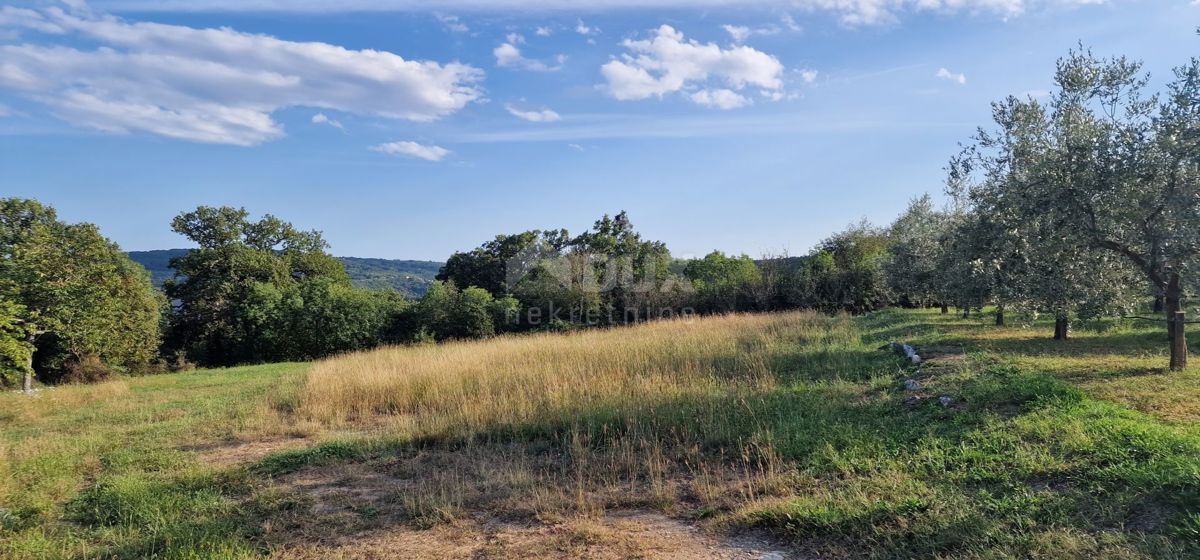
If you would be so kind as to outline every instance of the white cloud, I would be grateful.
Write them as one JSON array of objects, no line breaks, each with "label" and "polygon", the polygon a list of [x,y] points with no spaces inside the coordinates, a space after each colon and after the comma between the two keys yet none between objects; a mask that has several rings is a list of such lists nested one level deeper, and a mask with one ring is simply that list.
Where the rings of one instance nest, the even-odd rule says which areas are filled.
[{"label": "white cloud", "polygon": [[872,25],[893,22],[907,14],[929,12],[944,14],[968,13],[1004,18],[1016,17],[1030,11],[1059,8],[1074,8],[1083,5],[1105,3],[1105,0],[303,0],[93,0],[95,5],[128,12],[149,11],[184,12],[207,11],[273,11],[296,12],[381,11],[407,11],[414,12],[434,10],[483,12],[488,13],[560,11],[576,13],[621,10],[665,9],[671,10],[748,9],[813,12],[835,15],[845,26]]},{"label": "white cloud", "polygon": [[504,106],[509,113],[521,119],[532,122],[553,122],[561,120],[561,116],[556,112],[550,109],[534,110],[522,110],[509,103]]},{"label": "white cloud", "polygon": [[721,26],[731,37],[735,43],[741,43],[750,37],[756,35],[772,35],[780,33],[781,29],[776,26],[771,26],[756,28],[752,28],[745,26],[738,26],[726,24]]},{"label": "white cloud", "polygon": [[0,6],[0,28],[25,28],[44,33],[55,34],[65,33],[65,28],[55,23],[38,11],[31,9],[8,6]]},{"label": "white cloud", "polygon": [[781,21],[786,28],[790,31],[795,32],[801,32],[803,29],[795,20],[792,15],[788,13],[784,13],[781,18]]},{"label": "white cloud", "polygon": [[64,42],[78,43],[78,38],[103,45],[91,51],[64,45],[0,45],[0,89],[18,92],[46,105],[56,116],[75,124],[115,133],[139,131],[190,141],[250,146],[285,136],[283,127],[272,119],[273,112],[288,107],[309,107],[416,121],[430,121],[454,113],[482,95],[477,85],[483,72],[465,64],[407,60],[391,52],[348,49],[327,43],[286,41],[267,35],[243,33],[228,28],[204,29],[156,23],[134,22],[86,11],[69,12],[50,7],[24,22],[5,19],[2,23],[29,29],[60,29]]},{"label": "white cloud", "polygon": [[806,83],[811,83],[815,81],[818,76],[818,71],[809,69],[805,69],[800,71],[800,75],[802,80]]},{"label": "white cloud", "polygon": [[518,33],[508,33],[506,36],[507,42],[514,45],[519,44],[524,44],[526,41],[524,36]]},{"label": "white cloud", "polygon": [[578,19],[577,24],[575,28],[575,32],[581,35],[591,35],[599,33],[599,28],[590,27],[584,23],[582,19]]},{"label": "white cloud", "polygon": [[325,124],[339,129],[344,130],[344,126],[338,121],[330,118],[323,113],[316,113],[311,119],[312,124]]},{"label": "white cloud", "polygon": [[567,146],[572,149],[581,152],[585,151],[585,149],[582,145],[575,143],[568,143]]},{"label": "white cloud", "polygon": [[[621,100],[637,100],[679,92],[687,93],[691,100],[702,105],[729,108],[736,105],[733,96],[718,91],[724,90],[748,101],[738,91],[752,86],[769,95],[782,92],[784,66],[773,56],[746,46],[735,46],[725,50],[713,43],[700,43],[694,40],[685,40],[683,34],[664,24],[655,33],[654,38],[647,40],[626,40],[622,43],[630,52],[601,66],[601,71],[607,82],[607,90],[615,98]],[[709,82],[719,82],[724,88],[712,87]]]},{"label": "white cloud", "polygon": [[736,26],[727,24],[722,26],[724,30],[730,34],[734,41],[739,42],[744,41],[751,33],[751,28],[744,26]]},{"label": "white cloud", "polygon": [[964,73],[954,73],[946,68],[942,67],[935,73],[935,77],[962,85],[966,83],[967,79]]},{"label": "white cloud", "polygon": [[453,152],[437,145],[425,145],[410,141],[398,141],[376,145],[369,148],[370,150],[392,155],[403,155],[435,162],[440,161]]},{"label": "white cloud", "polygon": [[470,31],[470,29],[466,24],[462,22],[458,16],[435,13],[434,15],[437,20],[444,25],[447,30],[456,33],[466,33]]},{"label": "white cloud", "polygon": [[751,100],[729,89],[717,89],[713,90],[705,89],[693,93],[689,96],[692,101],[703,106],[713,107],[727,110],[746,106],[752,104]]},{"label": "white cloud", "polygon": [[550,27],[542,26],[538,26],[535,30],[536,35],[545,37],[552,35],[552,30]]},{"label": "white cloud", "polygon": [[544,72],[551,72],[560,70],[565,60],[565,55],[557,55],[556,60],[557,64],[553,66],[539,60],[527,58],[522,54],[520,49],[511,41],[500,45],[493,50],[497,66]]}]

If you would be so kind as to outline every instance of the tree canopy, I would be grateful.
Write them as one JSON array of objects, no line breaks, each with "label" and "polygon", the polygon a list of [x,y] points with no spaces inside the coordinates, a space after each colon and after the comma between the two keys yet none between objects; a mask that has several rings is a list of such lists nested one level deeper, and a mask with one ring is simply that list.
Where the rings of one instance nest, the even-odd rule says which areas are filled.
[{"label": "tree canopy", "polygon": [[[53,210],[32,200],[2,199],[0,206],[0,302],[4,302],[3,310],[6,354],[10,361],[16,355],[26,360],[23,373],[36,373],[44,378],[59,378],[70,365],[86,358],[98,359],[105,365],[122,370],[132,370],[146,365],[157,354],[162,300],[150,283],[148,274],[90,224],[68,224],[58,220]],[[24,335],[23,344],[13,342],[14,338]]]}]

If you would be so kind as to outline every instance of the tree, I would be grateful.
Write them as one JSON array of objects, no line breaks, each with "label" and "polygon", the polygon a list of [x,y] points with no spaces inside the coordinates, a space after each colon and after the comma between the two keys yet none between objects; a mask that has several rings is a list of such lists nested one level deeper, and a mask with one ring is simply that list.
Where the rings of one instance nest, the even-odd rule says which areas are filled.
[{"label": "tree", "polygon": [[323,352],[320,348],[300,348],[287,340],[304,321],[288,315],[304,307],[305,286],[312,281],[349,287],[349,280],[340,261],[326,253],[327,244],[318,231],[302,231],[270,214],[252,222],[246,209],[199,207],[194,211],[180,214],[173,220],[172,228],[199,246],[184,256],[171,260],[177,276],[165,284],[167,295],[177,302],[171,321],[169,344],[187,353],[192,360],[205,365],[230,365],[278,359],[298,359]]},{"label": "tree", "polygon": [[645,240],[635,229],[626,212],[623,211],[612,217],[605,215],[595,222],[592,229],[574,238],[570,244],[572,253],[590,260],[599,285],[603,308],[612,322],[622,323],[636,321],[646,317],[655,306],[664,300],[664,287],[669,287],[671,255],[663,242]]},{"label": "tree", "polygon": [[280,326],[270,331],[283,335],[268,342],[280,359],[315,359],[339,353],[367,349],[385,342],[396,318],[407,311],[409,303],[395,291],[375,291],[354,287],[328,277],[322,277],[303,282],[291,290],[288,296],[281,298]]},{"label": "tree", "polygon": [[754,261],[745,255],[730,257],[719,251],[714,251],[703,258],[690,260],[684,268],[683,275],[695,286],[699,312],[722,313],[754,309],[757,305],[755,290],[762,281],[762,274]]},{"label": "tree", "polygon": [[519,304],[515,298],[507,297],[497,300],[486,290],[476,287],[470,287],[461,290],[451,282],[435,282],[415,306],[416,322],[422,329],[436,340],[474,339],[492,336],[498,332],[498,327],[507,323],[509,315],[517,311]]},{"label": "tree", "polygon": [[936,303],[941,305],[947,301],[939,267],[943,262],[946,246],[944,242],[949,222],[947,215],[934,209],[931,197],[927,194],[910,201],[908,207],[889,228],[888,235],[890,240],[889,253],[883,264],[888,280],[888,284],[900,304],[915,307],[922,307]]},{"label": "tree", "polygon": [[22,380],[23,389],[27,392],[32,391],[32,361],[34,345],[27,341],[30,333],[23,317],[27,316],[24,307],[9,301],[0,301],[0,386],[12,386],[18,384],[18,379]]},{"label": "tree", "polygon": [[889,243],[887,232],[863,220],[822,241],[804,260],[791,283],[789,301],[793,306],[819,309],[826,312],[847,311],[853,313],[863,313],[881,308],[892,302],[892,295],[882,266],[888,254]]},{"label": "tree", "polygon": [[6,313],[16,316],[9,322],[24,331],[26,348],[33,348],[23,369],[32,376],[36,352],[39,375],[51,379],[62,372],[64,366],[86,359],[97,359],[106,366],[127,370],[144,366],[156,354],[159,338],[159,322],[162,299],[151,286],[148,273],[130,260],[120,248],[102,236],[92,224],[67,224],[58,220],[53,210],[32,200],[5,199],[0,201],[0,299],[6,303]]},{"label": "tree", "polygon": [[[1200,255],[1200,100],[1200,63],[1195,59],[1177,70],[1165,96],[1144,95],[1147,80],[1138,63],[1122,58],[1103,59],[1081,49],[1058,61],[1054,92],[1046,109],[1035,101],[1008,100],[995,106],[998,133],[981,133],[973,161],[984,171],[983,206],[1005,217],[1006,223],[1024,223],[1019,231],[1040,281],[1028,283],[1031,293],[1056,307],[1058,334],[1065,335],[1067,301],[1086,304],[1084,308],[1121,307],[1125,298],[1120,292],[1130,271],[1136,272],[1164,303],[1169,318],[1181,308],[1186,275]],[[1116,258],[1100,258],[1101,252]]]},{"label": "tree", "polygon": [[541,259],[557,257],[569,242],[567,230],[532,230],[512,235],[498,235],[492,240],[469,252],[457,252],[452,255],[436,276],[436,280],[454,282],[456,286],[477,287],[482,288],[498,298],[509,294],[515,284],[534,262]]}]

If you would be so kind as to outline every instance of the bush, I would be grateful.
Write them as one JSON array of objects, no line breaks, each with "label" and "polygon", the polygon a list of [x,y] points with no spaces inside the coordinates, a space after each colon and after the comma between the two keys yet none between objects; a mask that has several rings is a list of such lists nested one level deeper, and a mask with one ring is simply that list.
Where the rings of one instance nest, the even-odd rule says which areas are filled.
[{"label": "bush", "polygon": [[99,356],[89,354],[77,357],[71,357],[64,361],[62,371],[58,383],[93,383],[109,379],[113,375],[113,371],[101,360]]}]

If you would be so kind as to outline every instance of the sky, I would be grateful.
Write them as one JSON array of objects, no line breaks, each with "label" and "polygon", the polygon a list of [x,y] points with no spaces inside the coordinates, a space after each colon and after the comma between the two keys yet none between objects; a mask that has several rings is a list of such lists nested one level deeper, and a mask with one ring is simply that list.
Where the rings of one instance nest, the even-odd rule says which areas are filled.
[{"label": "sky", "polygon": [[99,0],[44,1],[0,0],[0,196],[32,197],[56,207],[63,220],[93,223],[127,251],[181,247],[189,244],[168,227],[173,216],[201,205],[245,207],[254,217],[268,212],[305,229],[321,229],[336,255],[439,260],[503,233],[563,227],[579,233],[602,215],[625,210],[644,237],[664,241],[678,258],[711,252],[802,255],[825,236],[863,218],[885,225],[914,197],[927,192],[942,200],[945,163],[990,117],[989,103],[1009,95],[1044,97],[1051,88],[1055,61],[1080,43],[1100,55],[1124,55],[1143,61],[1155,87],[1164,84],[1173,68],[1200,52],[1200,3],[1187,0]]}]

